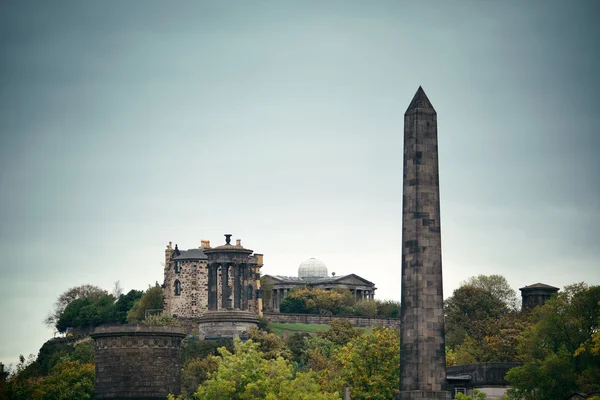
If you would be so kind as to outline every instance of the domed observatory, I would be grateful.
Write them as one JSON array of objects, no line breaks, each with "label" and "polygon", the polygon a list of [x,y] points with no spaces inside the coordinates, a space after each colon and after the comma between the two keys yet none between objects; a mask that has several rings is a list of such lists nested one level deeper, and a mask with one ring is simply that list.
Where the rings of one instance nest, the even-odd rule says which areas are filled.
[{"label": "domed observatory", "polygon": [[337,289],[345,289],[351,291],[357,300],[362,299],[373,299],[376,288],[375,284],[355,274],[341,275],[337,275],[333,271],[330,275],[328,269],[325,263],[318,259],[314,258],[309,258],[301,263],[298,268],[298,277],[275,275],[264,275],[261,279],[273,287],[271,293],[271,298],[268,304],[264,304],[266,312],[279,312],[279,308],[283,300],[288,294],[290,290],[306,287],[328,290]]},{"label": "domed observatory", "polygon": [[298,277],[302,279],[308,280],[328,277],[328,270],[326,266],[323,262],[319,260],[314,258],[310,258],[310,259],[303,261],[300,265],[298,269]]}]

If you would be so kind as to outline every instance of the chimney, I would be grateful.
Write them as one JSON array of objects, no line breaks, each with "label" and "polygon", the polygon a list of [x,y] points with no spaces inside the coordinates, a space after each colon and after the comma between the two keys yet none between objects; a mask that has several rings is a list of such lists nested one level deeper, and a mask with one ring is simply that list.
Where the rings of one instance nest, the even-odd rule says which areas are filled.
[{"label": "chimney", "polygon": [[241,247],[241,239],[236,239],[236,245],[237,247]]},{"label": "chimney", "polygon": [[208,240],[201,240],[201,243],[200,247],[203,248],[210,248],[210,241]]}]

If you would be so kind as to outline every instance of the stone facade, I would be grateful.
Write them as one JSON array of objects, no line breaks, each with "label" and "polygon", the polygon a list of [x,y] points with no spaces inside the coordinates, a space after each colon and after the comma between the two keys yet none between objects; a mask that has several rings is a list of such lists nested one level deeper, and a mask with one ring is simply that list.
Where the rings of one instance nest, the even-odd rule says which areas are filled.
[{"label": "stone facade", "polygon": [[[178,249],[177,244],[174,249],[170,241],[165,251],[165,261],[163,291],[164,295],[164,312],[179,318],[199,318],[209,311],[217,311],[229,309],[235,309],[246,310],[253,313],[259,313],[257,294],[259,275],[253,269],[260,268],[258,261],[262,262],[262,255],[252,254],[252,250],[244,249],[238,239],[236,246],[226,243],[227,250],[244,256],[238,260],[227,263],[209,261],[209,254],[215,250],[210,247],[210,242],[202,240],[200,247],[183,251]],[[216,248],[223,250],[223,246]]]},{"label": "stone facade", "polygon": [[541,306],[555,294],[560,290],[558,288],[548,285],[541,283],[537,283],[535,284],[529,285],[519,289],[521,291],[522,299],[522,309],[525,310],[531,309],[537,306]]},{"label": "stone facade", "polygon": [[179,329],[168,327],[134,326],[127,325],[123,326],[98,327],[91,336],[95,341],[96,378],[95,389],[95,399],[163,399],[170,393],[177,395],[180,391],[181,353],[181,343],[185,336]]},{"label": "stone facade", "polygon": [[446,385],[441,243],[437,129],[437,113],[420,86],[405,114],[404,143],[403,206],[401,288],[401,370],[399,399],[428,399],[449,398],[449,392],[445,391]]},{"label": "stone facade", "polygon": [[383,326],[389,328],[400,328],[400,318],[381,318],[373,317],[351,316],[324,316],[312,314],[275,313],[264,312],[264,316],[271,322],[276,323],[289,323],[293,324],[297,323],[308,324],[318,324],[329,325],[332,319],[342,319],[348,321],[355,327],[368,327]]},{"label": "stone facade", "polygon": [[349,275],[311,279],[305,279],[293,277],[274,275],[265,275],[262,279],[269,282],[273,285],[270,304],[264,306],[271,311],[279,311],[279,306],[290,290],[303,287],[317,288],[325,290],[340,289],[350,290],[357,300],[366,299],[374,299],[375,290],[376,290],[375,284],[355,274],[349,274]]},{"label": "stone facade", "polygon": [[458,393],[463,393],[472,397],[475,389],[486,395],[486,400],[503,398],[509,388],[509,384],[505,379],[507,372],[512,368],[523,365],[519,363],[488,362],[467,365],[453,366],[447,368],[447,380],[453,392],[454,397]]}]

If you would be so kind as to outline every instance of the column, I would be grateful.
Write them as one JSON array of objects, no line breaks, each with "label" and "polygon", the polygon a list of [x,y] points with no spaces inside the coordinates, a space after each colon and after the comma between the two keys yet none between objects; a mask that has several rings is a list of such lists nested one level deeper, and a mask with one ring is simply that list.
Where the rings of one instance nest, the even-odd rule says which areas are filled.
[{"label": "column", "polygon": [[218,290],[217,277],[217,270],[218,266],[213,263],[208,266],[208,310],[216,310],[218,301],[217,300],[218,296],[217,294]]},{"label": "column", "polygon": [[248,309],[248,267],[245,263],[240,267],[241,269],[242,281],[241,286],[242,284],[241,305],[241,309],[246,310]]},{"label": "column", "polygon": [[232,307],[229,300],[231,289],[228,284],[229,276],[229,264],[225,263],[221,265],[222,277],[222,300],[221,309],[225,310]]},{"label": "column", "polygon": [[234,305],[232,306],[236,309],[240,309],[241,307],[241,287],[240,282],[241,278],[240,269],[240,265],[238,264],[234,264],[233,266],[234,276],[233,299]]}]

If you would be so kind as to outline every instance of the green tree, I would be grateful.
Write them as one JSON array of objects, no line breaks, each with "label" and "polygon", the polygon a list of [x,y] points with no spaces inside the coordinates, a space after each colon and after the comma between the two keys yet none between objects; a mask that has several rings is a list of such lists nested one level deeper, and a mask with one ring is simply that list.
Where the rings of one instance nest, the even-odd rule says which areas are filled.
[{"label": "green tree", "polygon": [[217,371],[210,375],[210,379],[201,384],[194,396],[196,399],[217,400],[240,400],[253,399],[282,400],[303,399],[328,400],[339,399],[337,393],[322,393],[313,373],[298,373],[293,377],[291,364],[282,357],[275,359],[266,359],[262,352],[258,349],[259,345],[250,340],[244,343],[236,339],[235,344],[235,352],[231,353],[224,348],[219,349],[221,357]]},{"label": "green tree", "polygon": [[133,306],[127,314],[127,321],[130,323],[140,322],[145,319],[146,310],[152,310],[163,309],[163,291],[160,285],[155,285],[154,287],[149,287],[139,300],[135,302]]},{"label": "green tree", "polygon": [[60,315],[55,328],[60,332],[65,332],[67,327],[73,327],[84,328],[97,326],[114,321],[115,311],[115,300],[112,295],[104,294],[93,300],[89,298],[76,299],[69,304]]},{"label": "green tree", "polygon": [[[563,398],[568,398],[575,393],[592,393],[600,390],[600,355],[591,351],[594,341],[594,336],[600,328],[600,286],[588,286],[584,284],[569,285],[543,305],[531,311],[532,324],[524,331],[519,339],[519,357],[526,365],[509,370],[507,379],[512,387],[509,394],[514,398],[520,398],[530,400],[541,400]],[[590,351],[583,351],[589,347]]]},{"label": "green tree", "polygon": [[337,358],[340,364],[341,376],[345,384],[351,388],[351,399],[376,399],[385,400],[394,398],[399,386],[400,362],[400,337],[399,330],[380,327],[376,327],[371,335],[361,335],[352,339],[337,352]]},{"label": "green tree", "polygon": [[459,345],[463,343],[467,337],[471,337],[486,330],[480,326],[487,320],[497,318],[508,313],[508,306],[485,289],[467,285],[456,289],[451,297],[446,300],[444,309],[445,315],[446,342],[447,346],[454,350]]},{"label": "green tree", "polygon": [[391,300],[376,300],[377,308],[377,315],[381,317],[392,318],[400,318],[400,302]]},{"label": "green tree", "polygon": [[115,317],[116,321],[122,324],[127,324],[127,314],[133,306],[142,296],[145,292],[138,290],[131,290],[126,294],[121,294],[118,299],[115,305]]},{"label": "green tree", "polygon": [[316,334],[319,336],[329,340],[333,343],[339,346],[342,346],[346,344],[351,340],[361,335],[363,331],[360,329],[354,328],[351,323],[347,320],[343,319],[332,319],[330,322],[330,329],[326,330],[318,331]]},{"label": "green tree", "polygon": [[183,366],[181,374],[181,386],[182,398],[190,398],[195,393],[198,388],[198,386],[207,380],[211,374],[217,371],[219,364],[219,358],[213,355],[209,355],[203,358],[194,358],[185,363]]},{"label": "green tree", "polygon": [[511,288],[506,279],[500,275],[479,275],[471,278],[464,282],[463,282],[461,286],[470,286],[486,290],[488,292],[495,298],[501,301],[510,309],[515,310],[519,308],[519,302],[515,290]]},{"label": "green tree", "polygon": [[477,390],[474,390],[474,394],[473,396],[469,396],[461,393],[457,393],[456,398],[456,400],[486,400],[486,394]]},{"label": "green tree", "polygon": [[375,317],[377,314],[377,304],[374,300],[366,299],[362,299],[357,301],[353,307],[354,314],[360,316]]},{"label": "green tree", "polygon": [[97,300],[101,297],[108,294],[108,292],[96,286],[88,284],[77,286],[69,289],[60,295],[54,304],[53,308],[44,320],[44,322],[48,327],[52,327],[56,326],[63,312],[68,305],[75,300],[80,299],[87,299],[93,302]]},{"label": "green tree", "polygon": [[268,333],[255,328],[249,330],[248,338],[254,342],[259,344],[259,349],[263,354],[266,359],[277,359],[279,356],[289,360],[293,357],[290,351],[287,347],[284,340],[280,337],[273,333]]}]

